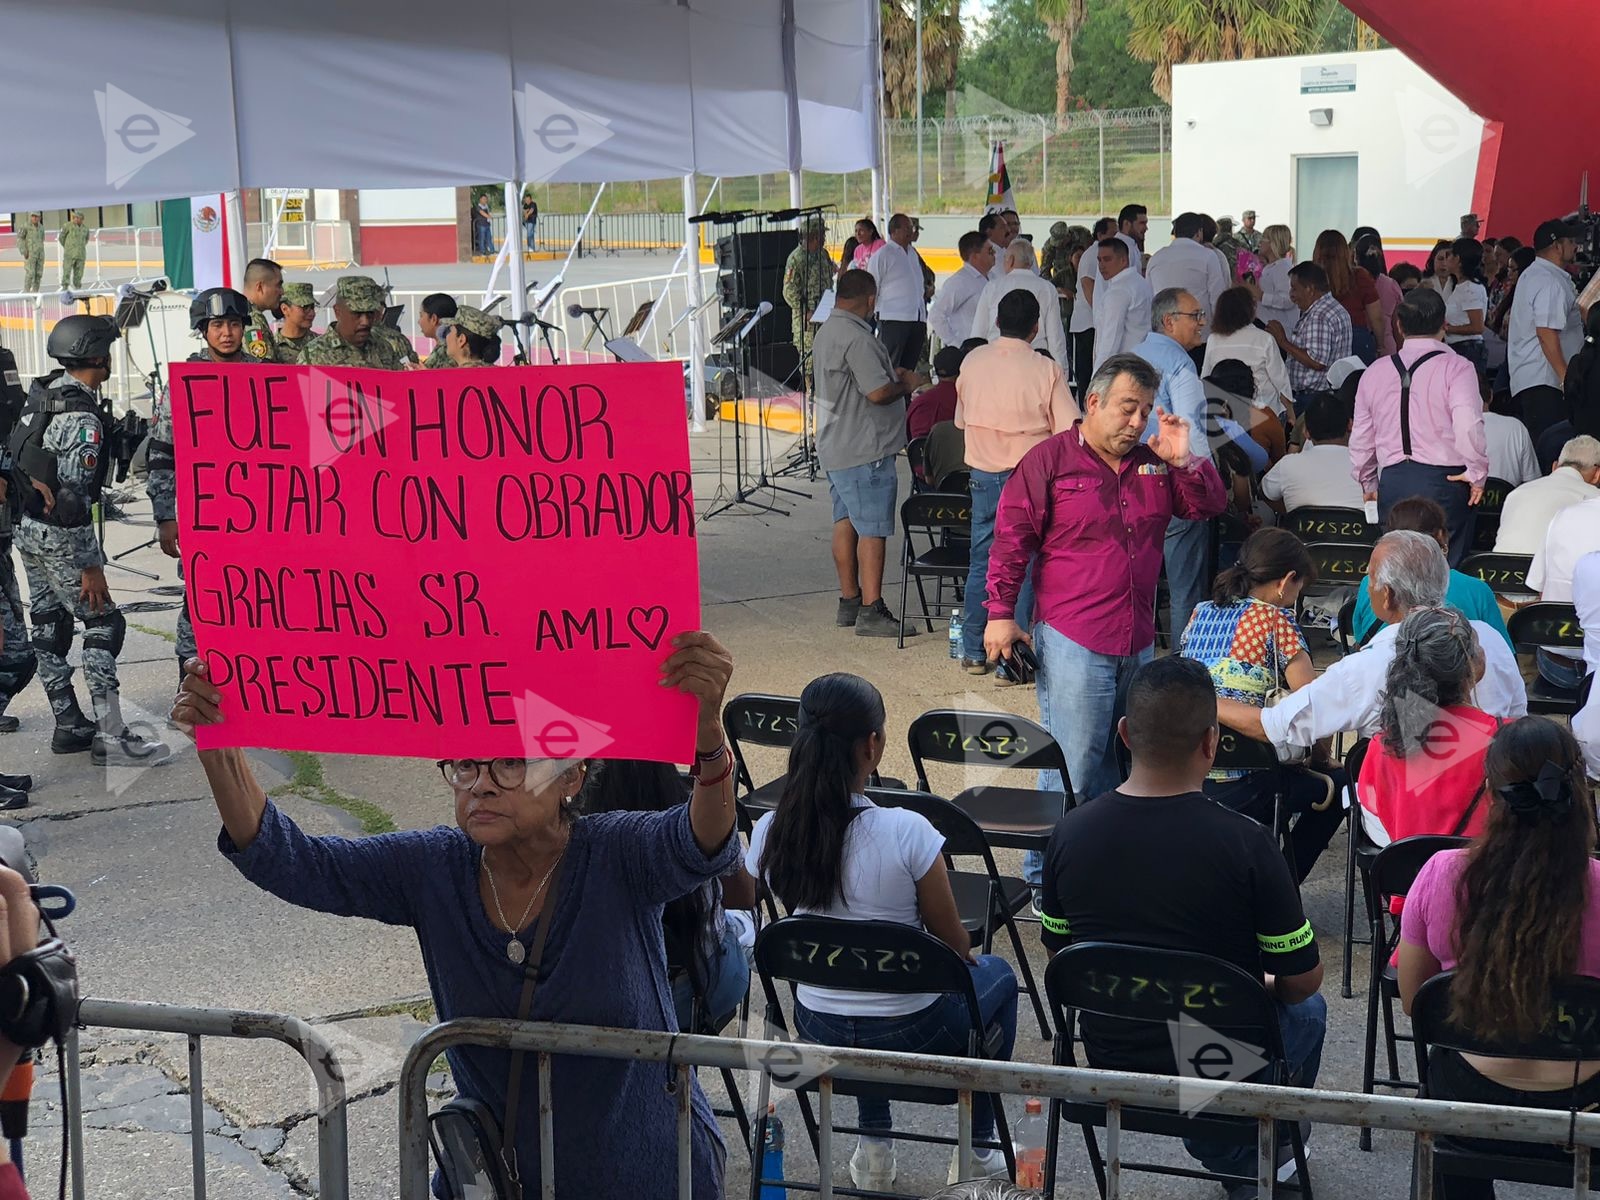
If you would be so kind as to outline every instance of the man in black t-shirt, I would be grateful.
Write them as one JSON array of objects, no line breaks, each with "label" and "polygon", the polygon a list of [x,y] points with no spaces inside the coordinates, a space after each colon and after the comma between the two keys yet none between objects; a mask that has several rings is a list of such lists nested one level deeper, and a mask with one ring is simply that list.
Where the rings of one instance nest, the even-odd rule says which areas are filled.
[{"label": "man in black t-shirt", "polygon": [[[1277,1002],[1285,1049],[1297,1084],[1310,1087],[1316,1080],[1326,1029],[1327,1002],[1318,994],[1323,975],[1317,945],[1286,862],[1267,829],[1209,800],[1201,790],[1219,741],[1214,687],[1208,671],[1194,660],[1173,656],[1146,663],[1132,677],[1119,735],[1132,752],[1132,772],[1123,786],[1071,811],[1057,824],[1046,851],[1042,893],[1043,941],[1052,954],[1075,940],[1145,945],[1213,955],[1263,978]],[[1167,1030],[1159,1026],[1085,1017],[1079,1022],[1090,1066],[1181,1075]],[[1254,1175],[1253,1148],[1191,1141],[1185,1146],[1209,1171]],[[1229,1200],[1256,1196],[1254,1184],[1230,1186]]]}]

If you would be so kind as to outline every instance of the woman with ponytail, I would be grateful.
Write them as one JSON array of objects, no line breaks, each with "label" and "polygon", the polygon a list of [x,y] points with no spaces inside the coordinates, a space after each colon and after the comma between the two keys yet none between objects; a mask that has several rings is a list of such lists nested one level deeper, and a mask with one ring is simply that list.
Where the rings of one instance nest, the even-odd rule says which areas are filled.
[{"label": "woman with ponytail", "polygon": [[[1315,567],[1302,541],[1285,528],[1265,527],[1251,534],[1242,545],[1237,561],[1216,576],[1212,599],[1197,606],[1183,635],[1179,653],[1207,666],[1219,696],[1263,708],[1274,693],[1299,690],[1315,677],[1305,640],[1292,613],[1302,589],[1316,578]],[[1300,881],[1305,878],[1339,826],[1343,813],[1338,803],[1329,803],[1325,777],[1295,772],[1288,776],[1287,807],[1298,816],[1289,836]],[[1225,806],[1270,826],[1273,819],[1276,772],[1220,768],[1209,773],[1205,793]]]},{"label": "woman with ponytail", "polygon": [[[929,931],[968,961],[984,1022],[1005,1031],[998,1058],[1009,1059],[1014,1045],[1018,990],[1012,966],[996,955],[972,956],[970,940],[959,916],[942,852],[944,840],[924,817],[908,810],[876,807],[862,794],[885,749],[885,710],[879,691],[859,676],[841,673],[816,678],[803,691],[784,793],[775,811],[762,817],[753,829],[745,867],[790,913],[858,920],[894,921]],[[800,986],[795,1003],[795,1029],[805,1040],[830,1045],[951,1055],[966,1054],[970,1023],[964,999],[954,996],[878,994]],[[864,1132],[849,1164],[857,1188],[887,1191],[897,1174],[893,1142]],[[861,1097],[857,1102],[861,1130],[886,1132],[893,1129],[889,1102]],[[994,1116],[986,1096],[974,1095],[973,1139],[993,1138]],[[1005,1173],[1004,1155],[994,1150],[973,1152],[979,1174]]]},{"label": "woman with ponytail", "polygon": [[[1442,851],[1429,860],[1411,886],[1401,923],[1398,978],[1401,1000],[1408,1014],[1420,986],[1440,971],[1453,970],[1451,1020],[1474,1035],[1511,1041],[1533,1037],[1545,1027],[1551,1013],[1551,986],[1566,975],[1600,976],[1600,865],[1592,856],[1596,842],[1595,814],[1580,751],[1569,729],[1544,717],[1525,717],[1503,727],[1493,738],[1486,756],[1487,814],[1481,834],[1468,849]],[[1588,1110],[1600,1105],[1600,1062],[1561,1062],[1472,1056],[1435,1048],[1430,1052],[1429,1097],[1509,1106]],[[1450,1200],[1491,1200],[1494,1194],[1489,1182],[1451,1178],[1445,1196]],[[1516,1153],[1565,1157],[1561,1147],[1516,1146]]]}]

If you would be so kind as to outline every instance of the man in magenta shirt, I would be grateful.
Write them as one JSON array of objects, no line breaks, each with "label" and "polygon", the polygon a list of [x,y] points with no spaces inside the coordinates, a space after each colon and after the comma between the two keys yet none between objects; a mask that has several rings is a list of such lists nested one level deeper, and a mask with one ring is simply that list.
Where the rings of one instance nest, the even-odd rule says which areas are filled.
[{"label": "man in magenta shirt", "polygon": [[[1191,452],[1189,422],[1170,413],[1160,413],[1158,430],[1144,444],[1160,374],[1136,354],[1117,354],[1106,360],[1088,383],[1084,419],[1072,429],[1049,438],[1024,455],[1003,489],[989,562],[985,651],[992,661],[1007,655],[1018,640],[1031,644],[1040,663],[1037,686],[1042,721],[1064,750],[1072,787],[1081,800],[1115,789],[1120,781],[1113,744],[1116,708],[1135,669],[1153,657],[1156,588],[1167,525],[1173,517],[1197,521],[1218,516],[1227,504],[1222,480],[1210,461]],[[1033,559],[1034,626],[1030,637],[1014,621],[1015,605],[1028,565]],[[1040,786],[1055,786],[1046,772]]]},{"label": "man in magenta shirt", "polygon": [[1472,545],[1475,506],[1480,502],[1488,475],[1483,406],[1474,364],[1444,345],[1444,299],[1434,290],[1419,287],[1403,300],[1396,312],[1404,342],[1398,354],[1377,360],[1362,376],[1357,392],[1349,446],[1353,475],[1368,501],[1377,500],[1380,520],[1386,521],[1394,503],[1420,495],[1437,501],[1445,510],[1449,532],[1448,563],[1457,568]]}]

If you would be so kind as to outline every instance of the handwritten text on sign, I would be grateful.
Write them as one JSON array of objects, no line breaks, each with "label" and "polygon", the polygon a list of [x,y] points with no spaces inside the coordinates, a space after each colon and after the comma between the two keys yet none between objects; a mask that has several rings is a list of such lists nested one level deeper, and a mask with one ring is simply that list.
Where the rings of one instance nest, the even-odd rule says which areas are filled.
[{"label": "handwritten text on sign", "polygon": [[681,372],[677,365],[653,364],[396,372],[292,366],[174,364],[171,370],[181,544],[189,609],[202,655],[224,698],[226,723],[200,732],[201,746],[231,745],[435,757],[625,757],[686,762],[692,751],[694,703],[656,682],[673,635],[699,627],[697,559]]}]

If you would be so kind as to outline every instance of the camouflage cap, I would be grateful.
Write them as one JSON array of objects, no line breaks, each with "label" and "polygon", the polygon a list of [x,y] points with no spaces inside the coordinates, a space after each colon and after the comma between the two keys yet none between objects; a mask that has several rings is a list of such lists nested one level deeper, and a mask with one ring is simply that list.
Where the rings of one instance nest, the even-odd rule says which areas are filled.
[{"label": "camouflage cap", "polygon": [[346,275],[338,278],[335,285],[335,300],[353,312],[365,312],[382,311],[386,306],[383,290],[379,284],[370,277],[362,275]]},{"label": "camouflage cap", "polygon": [[500,319],[485,312],[481,309],[470,305],[459,304],[455,316],[440,319],[440,326],[459,325],[467,332],[484,338],[494,338],[498,336],[502,325]]},{"label": "camouflage cap", "polygon": [[1056,221],[1050,226],[1049,235],[1051,239],[1060,239],[1065,237],[1068,232],[1068,226],[1066,222],[1062,221]]},{"label": "camouflage cap", "polygon": [[282,303],[301,307],[316,307],[316,300],[312,285],[308,283],[290,283],[283,286]]},{"label": "camouflage cap", "polygon": [[1253,220],[1257,218],[1256,210],[1252,209],[1245,209],[1242,213],[1242,218],[1245,220]]},{"label": "camouflage cap", "polygon": [[1235,222],[1232,216],[1225,215],[1217,218],[1218,230],[1231,231]]},{"label": "camouflage cap", "polygon": [[820,215],[813,214],[802,219],[800,223],[800,230],[803,235],[818,234],[826,234],[826,223]]}]

